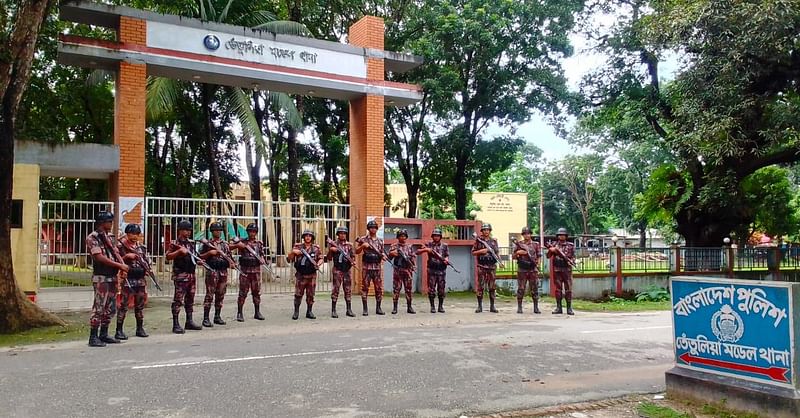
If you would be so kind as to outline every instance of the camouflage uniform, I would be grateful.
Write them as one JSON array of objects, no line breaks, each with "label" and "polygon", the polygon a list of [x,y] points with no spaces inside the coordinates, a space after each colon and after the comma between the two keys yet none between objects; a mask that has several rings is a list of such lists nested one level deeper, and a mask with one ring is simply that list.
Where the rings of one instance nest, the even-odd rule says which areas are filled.
[{"label": "camouflage uniform", "polygon": [[[428,294],[431,299],[438,294],[439,298],[444,298],[446,290],[446,273],[447,265],[435,256],[429,254],[427,265],[427,276]],[[446,260],[449,256],[449,248],[447,244],[441,241],[438,244],[430,240],[425,246],[440,254]]]},{"label": "camouflage uniform", "polygon": [[[329,252],[327,256],[333,260],[333,287],[331,295],[332,302],[335,306],[338,300],[340,287],[343,289],[346,302],[350,302],[352,297],[352,283],[351,276],[352,266],[347,261],[342,253]],[[338,245],[349,257],[351,261],[355,259],[353,247],[347,240],[337,240]]]},{"label": "camouflage uniform", "polygon": [[[249,291],[252,295],[253,304],[260,306],[261,298],[261,262],[248,249],[239,249],[240,258],[239,261],[241,269],[244,274],[239,276],[239,292],[237,302],[240,307],[245,303]],[[241,242],[251,247],[260,257],[266,261],[266,247],[262,241],[245,239]]]},{"label": "camouflage uniform", "polygon": [[[127,282],[121,287],[121,301],[118,308],[117,321],[118,324],[124,322],[128,310],[128,306],[131,296],[134,300],[134,314],[138,324],[143,318],[143,312],[147,295],[146,290],[145,267],[137,260],[124,260],[129,267],[127,274]],[[126,237],[122,237],[118,246],[119,253],[124,256],[131,252],[127,249],[130,247],[142,257],[146,257],[137,243],[129,242]],[[130,283],[130,287],[126,286]]]},{"label": "camouflage uniform", "polygon": [[[482,312],[482,302],[484,290],[488,290],[491,304],[490,312],[496,312],[494,305],[496,294],[496,266],[497,262],[491,254],[485,254],[476,256],[477,260],[476,289],[476,294],[478,302],[478,308],[476,312]],[[497,240],[492,237],[487,240],[483,240],[494,250],[495,254],[498,254],[499,248]],[[471,251],[478,251],[486,247],[476,239]]]},{"label": "camouflage uniform", "polygon": [[[172,312],[173,316],[179,315],[182,306],[187,314],[187,322],[189,322],[193,312],[193,307],[196,290],[196,266],[191,256],[187,255],[173,259],[172,279],[174,283],[174,295],[172,305]],[[191,253],[195,251],[194,244],[188,241],[177,239],[171,243],[168,252],[173,252],[183,247],[188,248]]]},{"label": "camouflage uniform", "polygon": [[95,329],[99,327],[107,328],[110,323],[112,312],[117,292],[117,277],[119,270],[113,267],[109,266],[97,261],[95,256],[102,254],[109,259],[114,260],[113,250],[104,243],[99,231],[94,231],[86,237],[86,244],[87,252],[93,257],[93,269],[92,280],[94,291],[94,298],[91,313],[90,322],[90,326]]},{"label": "camouflage uniform", "polygon": [[316,265],[322,258],[322,251],[319,245],[312,243],[310,248],[305,247],[302,243],[298,243],[293,246],[293,249],[299,249],[304,248],[314,261],[313,265],[304,255],[296,256],[294,260],[296,284],[295,287],[295,298],[302,298],[305,292],[306,302],[309,307],[313,305],[315,293],[317,276]]},{"label": "camouflage uniform", "polygon": [[527,289],[529,286],[531,296],[534,303],[534,312],[538,314],[539,286],[539,281],[538,277],[539,273],[538,268],[541,250],[539,244],[531,240],[525,241],[518,241],[514,250],[515,253],[518,250],[526,250],[527,254],[519,256],[515,254],[514,256],[517,260],[517,289],[518,313],[522,313],[522,303]]},{"label": "camouflage uniform", "polygon": [[[229,262],[221,255],[216,255],[206,259],[206,263],[210,266],[212,270],[206,272],[205,284],[206,286],[206,293],[203,305],[205,309],[209,309],[213,305],[217,312],[221,311],[228,283],[228,274]],[[231,253],[226,242],[221,239],[211,239],[209,243],[230,257]],[[204,254],[212,250],[211,245],[203,244],[200,253]]]},{"label": "camouflage uniform", "polygon": [[[567,301],[568,309],[571,309],[573,276],[572,275],[572,268],[568,261],[567,261],[559,255],[554,255],[552,268],[554,279],[555,291],[557,302],[560,305],[562,297]],[[562,242],[558,241],[554,245],[559,248],[568,259],[574,262],[575,258],[575,254],[574,245],[568,241]]]},{"label": "camouflage uniform", "polygon": [[359,245],[365,242],[371,243],[379,252],[377,252],[372,248],[365,249],[362,258],[362,276],[361,293],[362,303],[366,306],[370,282],[374,285],[376,303],[380,306],[383,296],[383,291],[382,260],[384,248],[383,240],[377,237],[373,239],[367,235],[360,238],[356,241]]},{"label": "camouflage uniform", "polygon": [[[394,309],[392,313],[397,313],[397,304],[401,290],[404,288],[407,303],[410,309],[412,301],[412,276],[416,266],[416,256],[411,245],[407,243],[403,244],[397,243],[390,246],[390,254],[393,250],[398,252],[398,256],[388,256],[392,260],[393,268],[393,299]],[[407,262],[400,254],[405,255],[408,260]]]}]

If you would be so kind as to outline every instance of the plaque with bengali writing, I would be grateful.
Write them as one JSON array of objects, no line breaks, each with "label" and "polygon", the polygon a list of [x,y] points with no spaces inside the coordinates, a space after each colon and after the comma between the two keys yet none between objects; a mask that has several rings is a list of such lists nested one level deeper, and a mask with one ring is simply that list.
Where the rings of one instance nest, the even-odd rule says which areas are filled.
[{"label": "plaque with bengali writing", "polygon": [[798,286],[791,283],[708,278],[702,277],[673,277],[670,281],[671,291],[674,347],[676,366],[773,385],[794,388],[797,382],[794,374],[795,354],[794,343],[793,292]]}]

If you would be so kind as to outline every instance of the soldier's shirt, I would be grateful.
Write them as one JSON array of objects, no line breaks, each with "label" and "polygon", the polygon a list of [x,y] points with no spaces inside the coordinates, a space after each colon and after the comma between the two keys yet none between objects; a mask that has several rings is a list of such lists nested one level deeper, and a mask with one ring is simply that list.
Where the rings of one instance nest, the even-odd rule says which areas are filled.
[{"label": "soldier's shirt", "polygon": [[[487,269],[496,269],[496,262],[490,252],[486,254],[476,256],[478,260],[478,264],[480,268]],[[481,238],[484,241],[489,244],[494,253],[499,255],[499,246],[497,240],[494,238],[485,239]],[[486,246],[477,239],[476,239],[473,245],[472,250],[474,252],[486,248]],[[481,263],[483,260],[483,264]]]},{"label": "soldier's shirt", "polygon": [[[293,250],[295,249],[299,250],[303,249],[310,255],[315,265],[322,259],[322,251],[319,245],[313,243],[309,246],[307,246],[303,243],[297,243],[293,245]],[[301,255],[295,257],[295,263],[310,263],[304,254],[301,253]],[[298,272],[296,277],[303,278],[312,278],[316,276],[316,270],[315,272],[308,274],[303,275]]]},{"label": "soldier's shirt", "polygon": [[524,249],[533,256],[533,260],[528,254],[517,256],[518,261],[520,260],[533,264],[530,268],[523,267],[522,263],[518,266],[520,271],[528,271],[537,270],[540,259],[540,252],[541,254],[539,243],[535,242],[531,240],[518,241],[519,247],[518,249]]},{"label": "soldier's shirt", "polygon": [[[212,244],[217,249],[226,255],[232,258],[232,254],[230,249],[226,241],[222,240],[221,238],[217,239],[212,238],[209,242],[211,245],[209,245],[204,243],[201,248],[200,254],[204,254],[212,250],[211,246]],[[219,254],[221,255],[212,256],[207,259],[207,262],[213,269],[215,265],[223,265],[227,263],[223,255]]]},{"label": "soldier's shirt", "polygon": [[339,240],[337,239],[336,243],[338,244],[339,248],[344,251],[335,252],[328,250],[328,258],[335,261],[335,265],[341,263],[346,263],[345,254],[353,261],[355,257],[353,245],[346,240]]},{"label": "soldier's shirt", "polygon": [[[197,272],[190,273],[186,271],[181,271],[181,267],[178,265],[194,265],[194,261],[189,253],[184,256],[180,256],[173,259],[173,279],[181,279],[195,274]],[[195,252],[194,244],[187,239],[179,238],[171,242],[168,251],[169,253],[176,251],[181,248],[187,248],[191,254]],[[176,261],[180,261],[177,264]]]},{"label": "soldier's shirt", "polygon": [[[575,258],[574,244],[567,242],[563,242],[559,241],[555,243],[555,247],[559,248],[563,253],[569,260],[574,262]],[[571,271],[572,268],[567,261],[565,261],[557,252],[554,257],[554,269],[561,271]]]},{"label": "soldier's shirt", "polygon": [[[261,273],[261,265],[257,258],[252,253],[249,249],[245,248],[239,250],[240,258],[240,267],[245,274],[252,273]],[[245,239],[240,242],[252,248],[254,252],[260,256],[267,264],[268,262],[266,256],[266,248],[263,242],[259,240],[253,240]]]},{"label": "soldier's shirt", "polygon": [[[403,244],[395,243],[390,247],[390,251],[398,251],[398,256],[392,257],[394,268],[411,269],[416,269],[416,257],[414,253],[412,245],[407,243]],[[405,255],[406,259],[408,259],[408,263],[406,263],[401,254]]]},{"label": "soldier's shirt", "polygon": [[[123,262],[130,267],[127,276],[128,282],[133,286],[145,285],[143,283],[139,284],[140,281],[144,283],[145,266],[138,259],[130,260],[124,258],[124,256],[130,253],[137,253],[143,260],[146,256],[138,243],[134,243],[128,240],[126,236],[119,240],[117,247],[119,252],[123,257]],[[132,248],[132,251],[128,249],[128,247]],[[132,282],[136,279],[137,283]]]},{"label": "soldier's shirt", "polygon": [[[364,250],[363,253],[364,254],[368,253],[377,254],[379,258],[377,262],[373,263],[363,262],[363,270],[380,270],[382,266],[381,267],[381,262],[384,250],[384,245],[383,240],[376,236],[374,239],[367,235],[362,237],[357,240],[357,244],[360,245],[363,243],[370,243],[371,247]],[[372,247],[376,248],[380,252],[376,252]]]},{"label": "soldier's shirt", "polygon": [[[426,243],[426,247],[431,249],[441,255],[443,259],[447,259],[449,256],[449,246],[445,243],[441,241],[437,243],[430,241]],[[446,269],[446,265],[444,262],[434,255],[430,254],[428,257],[428,267],[431,268],[442,270]]]}]

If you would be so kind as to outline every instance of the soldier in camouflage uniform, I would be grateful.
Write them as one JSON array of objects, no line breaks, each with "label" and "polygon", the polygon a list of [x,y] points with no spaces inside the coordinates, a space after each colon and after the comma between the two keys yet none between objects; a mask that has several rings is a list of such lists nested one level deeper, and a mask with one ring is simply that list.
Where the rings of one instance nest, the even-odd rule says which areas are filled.
[{"label": "soldier in camouflage uniform", "polygon": [[258,227],[255,223],[249,223],[246,229],[249,238],[233,243],[230,248],[239,250],[239,261],[240,267],[244,275],[240,275],[239,280],[239,293],[237,303],[238,310],[236,319],[239,323],[244,321],[243,310],[243,306],[246,300],[248,292],[252,292],[252,299],[254,306],[254,319],[259,320],[265,320],[264,316],[260,313],[261,291],[261,271],[262,265],[266,265],[270,262],[267,258],[267,249],[263,242],[257,239]]},{"label": "soldier in camouflage uniform", "polygon": [[134,313],[136,321],[136,337],[149,337],[143,327],[143,312],[147,295],[145,273],[146,266],[141,264],[146,258],[144,247],[138,244],[141,228],[136,224],[128,224],[125,228],[125,236],[119,240],[118,249],[123,258],[125,264],[129,266],[126,285],[121,288],[121,300],[118,310],[115,338],[122,340],[128,340],[127,336],[124,332],[124,323],[128,309],[128,302],[132,296],[134,300]]},{"label": "soldier in camouflage uniform", "polygon": [[562,297],[566,299],[567,311],[567,315],[575,315],[572,306],[572,265],[574,265],[575,255],[574,244],[567,241],[568,234],[566,228],[559,228],[557,232],[557,242],[548,245],[548,256],[552,258],[552,270],[554,279],[557,307],[551,314],[563,314],[562,301]]},{"label": "soldier in camouflage uniform", "polygon": [[301,242],[294,244],[292,251],[286,256],[290,262],[294,262],[296,282],[294,301],[294,311],[292,319],[297,320],[299,316],[299,309],[304,292],[305,293],[307,307],[306,318],[311,319],[317,319],[312,311],[314,300],[316,286],[317,272],[321,263],[323,262],[322,250],[318,245],[314,243],[314,234],[309,230],[305,230],[301,236]]},{"label": "soldier in camouflage uniform", "polygon": [[412,246],[406,242],[409,233],[404,229],[399,229],[396,234],[398,242],[392,245],[389,252],[388,257],[392,262],[393,268],[393,307],[392,314],[397,314],[398,310],[398,301],[401,289],[404,288],[407,305],[407,313],[412,314],[416,313],[412,305],[412,277],[416,268],[416,256]]},{"label": "soldier in camouflage uniform", "polygon": [[367,223],[368,234],[356,240],[355,254],[359,254],[363,253],[362,260],[362,279],[361,294],[363,309],[363,316],[368,316],[368,308],[367,301],[370,282],[374,284],[375,297],[376,301],[376,315],[384,315],[381,306],[383,295],[382,261],[387,259],[384,253],[384,249],[383,240],[377,236],[378,225],[374,220]]},{"label": "soldier in camouflage uniform", "polygon": [[102,211],[95,216],[95,230],[86,237],[86,246],[88,254],[92,257],[93,265],[92,281],[94,292],[94,298],[90,320],[90,334],[88,343],[90,347],[105,347],[107,343],[119,343],[120,341],[108,335],[108,328],[110,323],[111,309],[115,302],[117,291],[117,276],[120,270],[127,272],[130,268],[123,263],[117,250],[112,244],[108,235],[112,231],[114,215],[110,212]]},{"label": "soldier in camouflage uniform", "polygon": [[192,318],[193,306],[196,290],[196,253],[195,242],[190,240],[193,229],[192,223],[187,220],[181,220],[178,224],[178,235],[176,240],[170,243],[170,246],[166,253],[166,259],[173,262],[172,279],[174,283],[174,294],[172,306],[173,328],[173,333],[182,334],[186,331],[179,325],[179,315],[181,307],[185,308],[186,318],[184,328],[190,330],[202,330],[201,326],[195,323]]},{"label": "soldier in camouflage uniform", "polygon": [[[204,318],[202,324],[205,327],[213,327],[214,324],[225,325],[226,323],[221,317],[221,312],[228,282],[228,270],[230,266],[228,259],[231,258],[231,253],[226,241],[221,238],[223,227],[219,222],[214,222],[208,227],[212,234],[212,238],[209,242],[202,245],[200,252],[200,258],[204,259],[211,269],[206,272],[205,282],[206,286],[206,294],[204,300]],[[212,302],[215,309],[213,324],[209,319]],[[220,254],[221,250],[225,254]]]},{"label": "soldier in camouflage uniform", "polygon": [[[437,312],[434,302],[438,292],[438,312],[444,313],[443,302],[445,297],[446,287],[446,271],[449,260],[449,249],[447,244],[442,241],[442,230],[436,227],[431,234],[432,241],[427,242],[425,247],[419,249],[416,253],[420,255],[424,253],[428,253],[427,272],[428,295],[432,314]],[[438,258],[434,253],[439,255]]]},{"label": "soldier in camouflage uniform", "polygon": [[472,248],[472,253],[477,259],[476,293],[478,306],[475,312],[478,313],[482,312],[482,305],[484,290],[487,287],[490,299],[490,312],[494,313],[498,312],[495,306],[496,293],[496,267],[498,260],[496,260],[489,250],[479,239],[485,242],[489,245],[497,256],[499,249],[497,240],[491,237],[492,226],[485,222],[481,227],[481,236],[476,238],[475,242]]},{"label": "soldier in camouflage uniform", "polygon": [[351,261],[355,258],[353,247],[347,240],[348,230],[346,226],[341,226],[336,229],[337,240],[334,245],[329,245],[327,258],[333,260],[333,287],[331,295],[332,305],[332,310],[331,317],[338,318],[336,310],[340,287],[343,288],[346,305],[346,314],[349,318],[355,316],[351,309],[352,287],[351,272],[352,266]]},{"label": "soldier in camouflage uniform", "polygon": [[517,298],[518,306],[517,313],[522,314],[523,310],[522,306],[526,288],[529,287],[533,302],[533,314],[541,314],[538,305],[539,300],[538,279],[539,272],[538,267],[541,252],[539,244],[531,239],[532,232],[530,228],[526,226],[522,230],[523,240],[515,242],[515,246],[513,254],[513,258],[517,260],[518,271],[517,276]]}]

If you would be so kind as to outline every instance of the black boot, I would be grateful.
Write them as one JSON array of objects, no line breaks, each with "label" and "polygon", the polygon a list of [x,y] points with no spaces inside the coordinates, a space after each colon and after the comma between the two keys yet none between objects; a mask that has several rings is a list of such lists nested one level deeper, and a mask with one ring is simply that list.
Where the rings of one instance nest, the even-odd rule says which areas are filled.
[{"label": "black boot", "polygon": [[475,313],[480,313],[483,311],[482,306],[482,297],[478,297],[480,298],[477,298],[477,308],[475,311]]},{"label": "black boot", "polygon": [[98,337],[102,341],[108,344],[113,344],[120,343],[120,340],[117,339],[109,336],[108,333],[108,325],[101,325]]},{"label": "black boot", "polygon": [[533,303],[534,307],[533,312],[535,314],[541,314],[541,312],[539,308],[539,303],[537,299],[534,299]]},{"label": "black boot", "polygon": [[105,347],[106,343],[102,341],[98,338],[98,328],[94,327],[90,329],[90,334],[88,342],[89,347]]},{"label": "black boot", "polygon": [[430,312],[432,313],[436,313],[435,302],[435,296],[431,295],[429,295],[430,308]]},{"label": "black boot", "polygon": [[146,332],[143,327],[143,319],[138,319],[137,317],[136,322],[136,336],[139,337],[145,338],[149,336]]},{"label": "black boot", "polygon": [[213,327],[213,325],[210,320],[209,317],[210,311],[210,307],[206,307],[208,308],[204,308],[204,318],[202,324],[203,327]]},{"label": "black boot", "polygon": [[332,305],[331,316],[333,318],[338,318],[338,313],[337,315],[336,307],[337,303],[332,301]]},{"label": "black boot", "polygon": [[244,322],[243,311],[242,313],[243,305],[239,304],[237,310],[238,308],[237,312],[236,321],[240,322]]},{"label": "black boot", "polygon": [[254,319],[259,320],[265,320],[265,317],[261,314],[260,309],[260,304],[254,304],[254,308],[255,312],[254,315]]},{"label": "black boot", "polygon": [[222,325],[226,325],[226,323],[221,317],[221,308],[217,309],[215,309],[215,315],[213,321],[214,324]]},{"label": "black boot", "polygon": [[297,320],[299,317],[299,310],[301,302],[301,298],[299,297],[295,297],[294,300],[294,309],[292,317],[293,320]]},{"label": "black boot", "polygon": [[416,313],[412,305],[412,301],[410,300],[411,299],[407,300],[407,313],[412,314],[416,314]]},{"label": "black boot", "polygon": [[574,312],[572,308],[572,301],[571,299],[567,299],[566,301],[567,311],[567,315],[574,315]]},{"label": "black boot", "polygon": [[490,295],[490,312],[493,313],[498,313],[498,311],[495,306],[495,297],[492,295]]},{"label": "black boot", "polygon": [[368,306],[367,301],[362,299],[363,311],[362,316],[367,316],[369,315],[368,310]]},{"label": "black boot", "polygon": [[173,314],[173,327],[172,332],[177,334],[181,334],[185,333],[185,330],[180,326],[179,322],[179,318],[178,314]]},{"label": "black boot", "polygon": [[119,340],[127,340],[128,338],[126,334],[124,332],[124,320],[120,320],[118,319],[116,326],[116,330],[114,338],[118,339]]},{"label": "black boot", "polygon": [[186,312],[186,314],[187,318],[185,322],[184,327],[186,330],[195,330],[197,331],[202,330],[202,326],[199,325],[194,322],[192,317],[192,313],[190,312]]},{"label": "black boot", "polygon": [[377,301],[376,304],[376,314],[379,315],[383,315],[385,314],[383,310],[382,312],[381,305],[381,301]]},{"label": "black boot", "polygon": [[307,304],[307,308],[306,317],[308,319],[316,319],[316,316],[313,314],[312,309],[313,305]]},{"label": "black boot", "polygon": [[346,301],[346,316],[351,317],[355,317],[355,316],[351,308],[351,301]]},{"label": "black boot", "polygon": [[393,301],[393,309],[391,313],[394,315],[397,314],[398,310],[398,301]]},{"label": "black boot", "polygon": [[553,314],[563,314],[562,303],[562,299],[558,298],[560,299],[557,299],[557,304],[556,309],[551,312]]},{"label": "black boot", "polygon": [[518,314],[522,314],[523,313],[523,309],[522,305],[523,301],[522,299],[517,299],[518,306],[517,311]]},{"label": "black boot", "polygon": [[438,312],[441,313],[445,313],[445,311],[443,307],[444,297],[445,296],[439,296],[438,299]]}]

